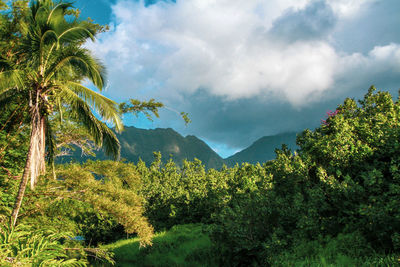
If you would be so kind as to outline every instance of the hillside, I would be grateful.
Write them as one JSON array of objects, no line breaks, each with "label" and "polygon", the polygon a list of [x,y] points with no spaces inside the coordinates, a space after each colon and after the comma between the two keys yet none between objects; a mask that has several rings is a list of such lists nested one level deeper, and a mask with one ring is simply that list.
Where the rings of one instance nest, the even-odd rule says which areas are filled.
[{"label": "hillside", "polygon": [[265,136],[255,141],[252,145],[245,149],[225,159],[225,161],[228,166],[232,166],[237,163],[242,164],[240,163],[246,162],[254,164],[258,162],[261,163],[275,158],[275,148],[281,148],[282,144],[286,144],[292,150],[296,149],[296,133],[291,133],[285,133],[272,136]]},{"label": "hillside", "polygon": [[[238,163],[248,162],[253,164],[258,162],[262,163],[275,158],[275,148],[281,148],[281,144],[287,144],[289,148],[296,149],[296,133],[287,133],[270,136],[265,136],[259,139],[247,148],[225,159],[222,158],[215,152],[203,141],[195,136],[191,135],[184,137],[171,128],[164,129],[160,128],[154,129],[141,129],[129,125],[121,134],[116,134],[121,144],[121,158],[128,160],[126,161],[137,163],[141,158],[148,166],[154,159],[153,152],[160,151],[163,158],[163,163],[172,158],[179,165],[184,159],[191,160],[196,158],[202,161],[206,168],[211,168],[220,169],[224,163],[228,166],[232,166]],[[69,156],[65,156],[57,160],[58,163],[64,163],[72,161],[84,162],[88,159],[98,159],[103,160],[107,158],[102,151],[96,152],[96,158],[89,156],[82,156],[81,151],[78,149]]]},{"label": "hillside", "polygon": [[[184,159],[191,160],[198,158],[208,168],[219,168],[223,166],[224,160],[203,141],[194,136],[190,135],[184,137],[171,128],[163,129],[160,128],[147,130],[148,129],[140,129],[129,125],[121,134],[116,134],[121,144],[121,158],[131,162],[137,163],[141,158],[148,166],[154,160],[153,152],[160,151],[163,158],[163,163],[171,158],[177,163],[181,163]],[[59,163],[74,161],[84,162],[88,159],[95,159],[94,157],[88,156],[81,156],[81,153],[78,149],[69,156],[65,156],[58,160]],[[100,151],[96,154],[96,159],[106,159],[104,152]]]}]

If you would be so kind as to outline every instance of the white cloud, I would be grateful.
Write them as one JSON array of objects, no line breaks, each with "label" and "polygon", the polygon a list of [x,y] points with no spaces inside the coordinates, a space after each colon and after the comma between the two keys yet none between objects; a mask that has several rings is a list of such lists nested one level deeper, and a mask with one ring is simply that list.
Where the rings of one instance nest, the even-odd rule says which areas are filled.
[{"label": "white cloud", "polygon": [[339,63],[340,69],[335,73],[339,77],[343,77],[347,76],[350,78],[354,77],[353,73],[359,72],[363,72],[365,76],[384,74],[385,71],[389,71],[393,73],[400,73],[400,45],[392,43],[384,46],[376,46],[366,55],[359,53],[353,53],[353,54],[341,57]]},{"label": "white cloud", "polygon": [[399,63],[400,57],[400,45],[398,44],[391,43],[391,44],[384,46],[375,46],[374,49],[370,51],[369,56],[379,61],[389,62],[393,61]]},{"label": "white cloud", "polygon": [[166,79],[167,88],[174,88],[180,91],[189,91],[193,92],[199,88],[205,88],[214,95],[225,96],[229,99],[234,99],[253,96],[266,93],[284,97],[294,104],[302,104],[310,93],[327,89],[333,82],[332,78],[335,68],[337,57],[331,47],[323,43],[316,42],[310,43],[297,43],[288,46],[282,45],[276,45],[270,42],[264,42],[256,44],[247,44],[237,49],[232,48],[227,44],[226,48],[231,50],[230,54],[222,57],[216,51],[218,47],[197,48],[192,46],[183,49],[177,53],[167,57],[160,67],[160,71],[169,75]]},{"label": "white cloud", "polygon": [[[99,42],[88,45],[100,56],[104,58],[110,72],[110,82],[117,94],[129,97],[140,95],[161,96],[168,98],[178,97],[183,93],[195,93],[200,87],[213,95],[223,97],[227,100],[255,97],[261,95],[270,95],[300,107],[317,100],[325,92],[333,87],[337,78],[342,78],[355,68],[365,68],[362,62],[370,64],[379,59],[397,62],[399,47],[393,44],[386,47],[377,47],[367,55],[355,54],[349,55],[337,53],[328,40],[299,40],[291,43],[274,39],[268,32],[278,17],[303,9],[313,0],[277,0],[273,1],[255,0],[250,1],[234,0],[186,0],[175,3],[161,1],[145,8],[143,2],[131,1],[120,1],[112,8],[115,19],[115,23],[109,32],[102,35]],[[338,16],[348,16],[374,0],[357,1],[327,0]]]},{"label": "white cloud", "polygon": [[[340,83],[340,91],[347,91],[346,95],[351,95],[352,91],[358,91],[363,88],[365,92],[366,86],[374,85],[383,86],[382,90],[394,90],[399,87],[400,67],[400,44],[393,44],[383,45],[385,46],[376,46],[366,55],[359,53],[354,53],[350,55],[340,57],[338,64],[339,68],[336,72],[335,77],[336,83]],[[386,86],[397,86],[393,88]]]},{"label": "white cloud", "polygon": [[380,1],[378,0],[327,0],[328,4],[331,5],[332,8],[336,14],[342,17],[349,17],[353,16],[358,13],[361,9],[371,4],[372,3]]}]

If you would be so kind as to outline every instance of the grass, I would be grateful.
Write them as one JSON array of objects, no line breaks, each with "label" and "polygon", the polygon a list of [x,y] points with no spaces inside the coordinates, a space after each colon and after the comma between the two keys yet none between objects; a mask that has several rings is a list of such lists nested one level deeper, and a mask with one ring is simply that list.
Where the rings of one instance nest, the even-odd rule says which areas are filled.
[{"label": "grass", "polygon": [[[139,239],[135,238],[123,240],[104,246],[113,251],[115,255],[116,266],[167,266],[171,267],[176,266],[182,267],[187,266],[218,266],[213,257],[211,247],[212,243],[207,234],[204,233],[202,224],[188,224],[184,225],[179,225],[175,226],[168,231],[156,234],[153,240],[153,245],[148,247],[142,248],[139,247]],[[96,265],[99,266],[108,266],[106,265]]]},{"label": "grass", "polygon": [[272,266],[276,266],[317,267],[389,267],[400,266],[400,255],[395,253],[391,254],[379,254],[374,251],[361,236],[356,233],[351,234],[341,234],[334,238],[327,238],[323,241],[300,242],[291,249],[291,251],[285,252],[273,258]]},{"label": "grass", "polygon": [[334,257],[327,258],[323,256],[315,257],[311,257],[303,259],[294,259],[290,256],[287,257],[287,259],[281,258],[281,262],[277,262],[271,266],[304,267],[367,267],[391,267],[400,266],[400,258],[396,255],[377,255],[372,257],[364,258],[352,258],[343,254],[339,254]]},{"label": "grass", "polygon": [[[114,252],[115,256],[116,266],[138,266],[155,267],[162,266],[175,267],[218,266],[218,257],[213,253],[211,241],[209,237],[203,230],[203,224],[188,224],[175,226],[168,231],[156,234],[153,240],[153,245],[145,248],[139,248],[139,238],[120,240],[114,243],[103,246]],[[329,238],[323,241],[300,242],[290,250],[277,255],[270,255],[270,266],[276,266],[289,267],[293,266],[300,267],[336,267],[381,266],[383,267],[400,266],[400,255],[397,254],[385,255],[374,254],[373,250],[363,244],[366,243],[356,235],[351,234],[349,235],[340,235],[335,238]],[[95,264],[95,266],[112,266],[105,264]]]}]

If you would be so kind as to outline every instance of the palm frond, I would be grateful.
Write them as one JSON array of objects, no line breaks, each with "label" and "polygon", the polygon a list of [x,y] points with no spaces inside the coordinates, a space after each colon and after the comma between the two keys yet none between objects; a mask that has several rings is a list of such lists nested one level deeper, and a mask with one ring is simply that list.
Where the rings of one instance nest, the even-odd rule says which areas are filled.
[{"label": "palm frond", "polygon": [[[45,67],[45,66],[53,51],[55,45],[58,41],[58,37],[56,32],[53,30],[47,30],[41,37],[40,46],[40,50],[39,48],[40,54],[40,63],[42,66],[42,68]],[[46,45],[52,45],[50,49],[44,49]],[[46,55],[43,54],[46,53]]]},{"label": "palm frond", "polygon": [[15,65],[14,62],[12,62],[2,55],[0,57],[0,72],[7,71],[7,70],[11,70],[14,65]]},{"label": "palm frond", "polygon": [[47,17],[49,12],[48,6],[47,6],[42,3],[40,3],[42,1],[37,1],[40,2],[32,5],[34,6],[31,7],[32,13],[32,17],[30,18],[31,22],[30,24],[33,26],[42,26],[46,24]]},{"label": "palm frond", "polygon": [[58,41],[58,37],[57,33],[53,30],[52,29],[48,29],[42,34],[41,39],[41,47],[43,50],[44,45],[48,44],[52,44],[57,42]]},{"label": "palm frond", "polygon": [[46,80],[49,80],[64,68],[70,67],[74,68],[81,78],[88,78],[100,91],[104,87],[106,79],[106,75],[105,68],[97,59],[92,56],[89,50],[80,48],[73,47],[69,47],[61,50],[55,57],[45,74]]},{"label": "palm frond", "polygon": [[106,155],[111,156],[116,160],[118,160],[120,156],[120,143],[114,132],[104,123],[100,121],[99,120],[99,125],[100,125],[103,136],[103,148],[104,150]]},{"label": "palm frond", "polygon": [[53,19],[54,22],[55,18],[60,18],[60,17],[64,18],[67,9],[73,7],[72,3],[68,3],[62,2],[58,4],[49,12],[49,14],[47,20],[47,24],[50,24]]},{"label": "palm frond", "polygon": [[11,103],[13,103],[13,101],[16,101],[21,104],[27,106],[29,101],[29,92],[25,90],[26,91],[19,91],[17,95],[14,89],[13,91],[11,88],[11,90],[7,90],[1,94],[0,95],[0,107],[4,107]]},{"label": "palm frond", "polygon": [[24,87],[24,83],[22,78],[23,72],[20,70],[10,70],[6,71],[0,72],[0,95],[1,95],[6,92],[13,89],[22,90]]},{"label": "palm frond", "polygon": [[123,129],[123,125],[118,111],[117,103],[102,95],[80,84],[75,82],[70,81],[66,83],[66,86],[78,95],[82,99],[94,109],[98,112],[101,117],[105,120],[112,123],[115,127],[117,131],[121,131]]},{"label": "palm frond", "polygon": [[60,34],[59,39],[59,44],[69,43],[83,41],[87,40],[89,38],[94,41],[94,33],[90,28],[83,26],[86,24],[82,24],[80,25],[75,27],[69,28]]},{"label": "palm frond", "polygon": [[77,121],[81,122],[82,124],[92,136],[96,144],[103,147],[107,155],[113,156],[115,158],[119,157],[120,148],[120,144],[115,134],[110,130],[106,124],[102,122],[93,115],[88,104],[77,96],[74,92],[66,88],[64,88],[60,94],[64,101],[64,102],[69,103],[71,115]]},{"label": "palm frond", "polygon": [[29,19],[34,20],[36,20],[34,19],[38,16],[39,10],[44,8],[43,5],[41,5],[40,1],[31,1],[30,8],[31,13],[30,11],[31,18]]}]

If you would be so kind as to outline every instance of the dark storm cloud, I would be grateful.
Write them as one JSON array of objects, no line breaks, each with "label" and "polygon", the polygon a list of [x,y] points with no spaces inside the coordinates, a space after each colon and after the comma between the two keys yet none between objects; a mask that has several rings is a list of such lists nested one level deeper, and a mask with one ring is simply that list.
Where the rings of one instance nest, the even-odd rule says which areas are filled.
[{"label": "dark storm cloud", "polygon": [[[400,86],[400,73],[391,66],[375,60],[368,68],[352,68],[350,75],[342,75],[336,79],[336,83],[330,90],[326,91],[320,101],[298,108],[277,98],[272,97],[257,97],[227,101],[223,98],[211,95],[206,90],[200,90],[191,95],[186,95],[178,102],[169,104],[174,106],[178,109],[187,111],[190,115],[192,122],[188,127],[184,127],[182,122],[175,124],[174,128],[184,134],[194,134],[213,142],[226,144],[230,147],[241,149],[247,147],[260,137],[285,132],[300,132],[307,128],[312,129],[319,126],[322,119],[326,119],[326,112],[334,109],[348,97],[357,100],[362,99],[371,85],[375,85],[378,90],[390,92],[394,98],[398,98],[398,90]],[[163,112],[161,120],[157,122],[157,127],[171,127],[170,121],[176,120],[176,115],[169,112]]]},{"label": "dark storm cloud", "polygon": [[262,136],[292,131],[299,131],[307,127],[313,127],[317,125],[321,117],[325,111],[326,106],[321,106],[319,109],[314,106],[312,109],[306,108],[299,110],[294,109],[289,103],[283,103],[278,100],[274,101],[260,98],[242,99],[227,103],[220,99],[214,97],[208,98],[204,96],[194,95],[191,100],[199,107],[188,112],[193,116],[193,125],[188,126],[194,131],[212,141],[227,144],[232,147],[243,148],[249,145]]},{"label": "dark storm cloud", "polygon": [[299,40],[304,40],[319,39],[323,38],[332,31],[337,21],[337,19],[331,7],[324,1],[313,1],[307,5],[304,9],[296,10],[291,9],[286,12],[280,17],[274,21],[273,26],[269,33],[276,38],[291,42]]}]

